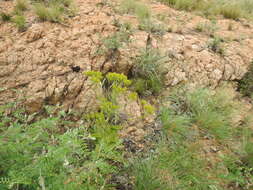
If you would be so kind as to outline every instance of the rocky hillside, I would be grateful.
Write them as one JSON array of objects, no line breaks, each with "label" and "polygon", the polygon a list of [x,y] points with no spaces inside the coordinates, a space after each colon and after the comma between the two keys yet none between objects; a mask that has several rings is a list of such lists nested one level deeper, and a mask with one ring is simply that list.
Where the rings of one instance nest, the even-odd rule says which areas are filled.
[{"label": "rocky hillside", "polygon": [[[1,38],[0,56],[1,70],[1,104],[17,98],[20,94],[26,98],[27,108],[32,111],[37,111],[45,104],[62,104],[66,109],[75,108],[82,110],[93,104],[92,94],[89,90],[89,84],[86,77],[82,73],[89,70],[94,70],[106,73],[110,71],[122,73],[128,75],[134,63],[134,59],[147,45],[147,39],[150,38],[152,48],[156,49],[168,58],[163,62],[166,72],[164,80],[167,88],[183,82],[196,86],[210,86],[215,87],[222,81],[230,81],[241,79],[253,58],[252,24],[244,20],[239,22],[225,19],[210,20],[193,14],[175,10],[158,2],[148,2],[143,6],[147,6],[148,21],[144,21],[130,8],[118,1],[86,1],[78,0],[76,2],[77,11],[74,17],[64,19],[63,24],[40,21],[35,15],[31,6],[24,13],[26,19],[24,31],[20,32],[13,23],[2,21],[0,28]],[[11,1],[1,1],[0,8],[7,14],[11,14],[15,3]],[[109,46],[113,44],[104,44],[104,39],[108,39],[113,43],[115,39],[118,44],[117,51],[113,52]],[[126,35],[127,40],[117,39],[116,34]],[[101,47],[109,52],[97,53]],[[75,66],[79,69],[74,70]]]},{"label": "rocky hillside", "polygon": [[[178,157],[187,152],[186,156],[193,158],[188,148],[199,149],[193,146],[193,142],[199,146],[204,148],[197,152],[199,158],[204,158],[206,165],[200,168],[211,172],[209,177],[194,178],[196,171],[186,167],[184,171],[190,170],[191,179],[182,179],[172,166],[158,171],[159,178],[158,186],[153,184],[146,186],[141,183],[135,170],[125,173],[124,161],[119,159],[115,161],[113,156],[105,160],[119,169],[119,174],[112,171],[106,173],[111,177],[101,182],[97,178],[89,182],[91,189],[134,189],[138,190],[179,189],[205,190],[222,189],[252,189],[252,167],[243,162],[244,155],[237,159],[240,164],[230,160],[237,170],[235,175],[225,163],[217,172],[223,171],[223,178],[213,171],[223,154],[231,156],[235,150],[236,138],[240,139],[240,146],[246,137],[237,131],[247,128],[247,137],[252,140],[252,123],[248,121],[252,111],[252,98],[253,74],[251,70],[253,58],[253,24],[250,17],[252,9],[241,9],[241,13],[236,9],[237,5],[217,4],[223,9],[212,11],[213,1],[199,1],[199,4],[210,3],[212,13],[203,13],[194,0],[189,0],[190,4],[179,0],[144,1],[126,0],[53,0],[30,0],[2,0],[0,4],[0,105],[4,107],[11,102],[15,102],[25,110],[21,115],[28,116],[20,123],[27,125],[39,120],[46,115],[51,116],[60,112],[71,116],[61,115],[58,119],[74,122],[73,127],[78,127],[84,123],[90,127],[98,121],[97,115],[89,116],[90,113],[103,113],[107,124],[113,128],[109,133],[113,133],[115,125],[120,125],[119,136],[123,141],[127,157],[140,151],[147,157],[146,152],[164,151],[166,155],[159,155],[160,162],[155,164],[159,165],[167,156],[179,166],[183,161],[173,160],[173,156]],[[186,148],[170,145],[170,149],[155,149],[158,140],[163,135],[163,128],[169,129],[167,135],[176,142],[181,142],[184,137],[192,146]],[[1,111],[2,126],[9,127],[17,118],[11,114],[13,109]],[[227,132],[224,126],[236,128],[232,136],[226,136],[231,142],[231,147],[226,144],[221,136]],[[42,189],[61,189],[61,186],[45,184],[40,181],[38,187]],[[72,187],[66,185],[67,189],[77,190],[86,186],[77,186],[84,183],[79,181]],[[9,188],[27,189],[21,179],[20,186],[13,184]],[[45,114],[45,108],[57,106],[56,111]],[[78,175],[65,179],[64,184],[71,184]],[[59,134],[66,130],[66,124],[54,124],[61,126]],[[104,139],[94,131],[90,133],[98,139]],[[188,131],[180,131],[186,126],[194,127]],[[210,115],[218,121],[208,123]],[[200,88],[209,89],[205,92],[193,91]],[[150,168],[150,178],[155,178],[152,173],[155,168]],[[211,178],[215,178],[215,184],[208,183]],[[189,163],[200,165],[192,160],[185,160]],[[146,163],[138,165],[148,170]],[[237,113],[228,113],[228,107]],[[0,176],[6,172],[0,167]],[[195,96],[204,102],[197,103]],[[178,151],[185,152],[178,155],[173,154]],[[0,139],[0,145],[6,141]],[[170,186],[164,182],[170,180]],[[70,115],[77,111],[77,116]],[[193,186],[200,183],[204,186]],[[220,131],[215,128],[222,126]],[[225,96],[219,96],[220,91]],[[230,175],[224,178],[226,172]],[[239,174],[241,180],[236,180]],[[143,179],[147,184],[149,179]],[[29,118],[30,113],[35,117]],[[35,190],[35,186],[28,187]],[[0,134],[5,130],[0,129]],[[180,91],[182,85],[184,90]]]}]

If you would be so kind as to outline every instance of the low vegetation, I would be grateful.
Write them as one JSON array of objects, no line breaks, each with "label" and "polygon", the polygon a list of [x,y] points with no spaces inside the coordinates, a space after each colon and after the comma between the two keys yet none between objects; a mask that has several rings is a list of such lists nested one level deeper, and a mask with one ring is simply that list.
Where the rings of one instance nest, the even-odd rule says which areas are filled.
[{"label": "low vegetation", "polygon": [[195,28],[195,29],[197,32],[201,32],[206,34],[210,36],[210,37],[214,37],[215,33],[218,29],[218,28],[217,24],[215,20],[213,20],[210,22],[198,23]]},{"label": "low vegetation", "polygon": [[206,0],[158,0],[173,7],[174,8],[181,10],[194,11],[198,11],[202,13],[207,16],[214,15],[221,15],[225,17],[225,18],[237,20],[241,18],[246,18],[251,19],[253,14],[253,2],[249,0]]},{"label": "low vegetation", "polygon": [[143,30],[153,34],[161,36],[165,34],[166,30],[167,32],[168,30],[165,25],[161,22],[162,23],[157,23],[157,20],[154,20],[154,18],[152,16],[150,8],[145,4],[139,1],[129,0],[125,0],[127,1],[122,1],[120,9],[121,12],[124,13],[128,14],[132,14],[136,15],[139,22],[139,24],[138,28],[141,30]]},{"label": "low vegetation", "polygon": [[[168,29],[162,24],[154,22],[150,8],[140,1],[132,0],[126,0],[121,3],[120,12],[127,14],[134,14],[138,20],[138,28],[147,32],[146,48],[141,50],[137,55],[130,60],[133,64],[127,76],[123,74],[111,72],[113,69],[104,74],[98,71],[86,71],[84,74],[91,85],[89,90],[94,90],[95,109],[88,112],[77,113],[72,110],[65,111],[59,106],[52,106],[46,105],[38,113],[28,114],[21,104],[15,103],[0,105],[0,190],[115,190],[119,189],[136,190],[253,190],[253,117],[250,109],[248,116],[244,112],[245,108],[240,100],[245,96],[253,98],[253,63],[249,66],[249,70],[241,80],[237,80],[238,84],[238,92],[227,86],[219,86],[215,89],[182,86],[178,85],[165,90],[164,77],[166,73],[164,65],[168,57],[160,52],[158,48],[153,48],[149,38],[154,35],[162,36]],[[33,10],[40,21],[46,21],[62,23],[66,17],[73,15],[75,9],[72,0],[16,0],[14,9],[12,13],[0,12],[1,21],[6,22],[10,21],[17,26],[19,31],[24,31],[28,25],[25,15],[27,10]],[[158,0],[177,9],[182,10],[201,12],[208,16],[213,15],[222,15],[226,18],[235,20],[252,16],[253,4],[250,0]],[[122,23],[115,18],[113,25],[116,32],[103,38],[96,49],[92,50],[92,56],[104,56],[101,72],[106,63],[118,64],[122,49],[129,44],[133,30],[130,23]],[[139,122],[149,129],[140,146],[147,146],[140,152],[136,151],[130,152],[123,142],[129,137],[122,139],[119,133],[123,127],[129,127],[132,131],[126,134],[130,137],[135,129],[135,122],[128,126],[128,116],[122,114],[122,106],[120,102],[122,97],[135,103],[140,109]],[[221,56],[225,56],[224,40],[215,35],[218,27],[215,21],[197,24],[195,31],[204,33],[211,37],[206,46],[208,50]],[[172,31],[180,33],[183,25]],[[107,0],[97,5],[108,6]],[[155,117],[152,122],[147,122],[150,116]],[[248,104],[252,103],[252,99],[246,98]],[[6,89],[0,87],[0,92]],[[149,102],[155,103],[153,107]]]},{"label": "low vegetation", "polygon": [[24,31],[26,28],[26,21],[24,16],[22,15],[17,15],[12,18],[12,22],[15,24],[19,31]]},{"label": "low vegetation", "polygon": [[142,51],[140,55],[136,58],[134,66],[131,73],[133,80],[133,84],[132,86],[134,90],[135,91],[142,96],[153,95],[151,94],[155,95],[158,94],[162,90],[164,86],[163,79],[163,64],[166,59],[166,56],[161,56],[158,50],[149,49],[145,49],[147,50]]},{"label": "low vegetation", "polygon": [[[229,88],[220,88],[216,90],[202,89],[190,90],[186,88],[175,88],[168,97],[163,98],[158,117],[157,122],[161,124],[160,138],[154,147],[150,147],[152,151],[139,154],[133,154],[127,153],[117,132],[122,128],[118,110],[121,105],[117,102],[119,94],[125,94],[131,84],[125,75],[114,73],[108,73],[105,77],[101,72],[89,71],[85,73],[91,81],[95,90],[98,86],[107,88],[106,95],[97,94],[98,110],[83,115],[79,122],[71,119],[76,117],[74,112],[65,112],[53,107],[46,106],[43,115],[27,115],[24,110],[20,108],[10,114],[7,110],[16,106],[12,105],[1,106],[0,115],[0,188],[4,190],[11,189],[65,189],[69,190],[86,189],[117,189],[127,184],[127,189],[140,190],[155,190],[159,189],[170,190],[180,189],[185,190],[226,190],[230,189],[239,190],[250,190],[253,186],[253,160],[251,116],[239,124],[233,123],[233,117],[240,112],[240,104],[235,98]],[[146,114],[154,114],[154,108],[143,99],[141,102]],[[122,178],[128,182],[120,182],[115,180],[115,176]],[[137,100],[136,94],[132,93],[132,99]]]},{"label": "low vegetation", "polygon": [[[173,190],[177,189],[188,190],[211,190],[216,189],[220,190],[231,189],[242,189],[244,190],[253,188],[252,167],[252,143],[252,131],[248,122],[241,126],[233,126],[231,119],[235,111],[239,112],[238,108],[234,100],[225,93],[224,89],[220,89],[215,93],[207,89],[198,89],[191,92],[183,89],[176,89],[168,98],[170,104],[161,109],[159,117],[163,127],[163,135],[154,153],[146,155],[146,158],[135,163],[134,168],[137,168],[135,173],[136,179],[135,186],[137,190],[153,190],[158,189]],[[202,143],[209,142],[222,149],[216,150],[207,155],[203,149],[208,148],[213,148]],[[237,147],[235,148],[231,145],[237,141]]]},{"label": "low vegetation", "polygon": [[208,44],[208,48],[212,51],[221,55],[224,56],[225,52],[225,50],[223,44],[224,40],[223,39],[216,36],[213,36],[215,37],[211,39]]},{"label": "low vegetation", "polygon": [[11,13],[6,13],[2,11],[0,12],[0,16],[1,20],[5,22],[9,21],[13,21],[14,23],[17,27],[19,31],[24,31],[26,27],[25,26],[25,20],[26,20],[24,12],[28,10],[33,10],[36,15],[39,19],[41,21],[48,21],[62,23],[66,19],[64,18],[69,17],[74,15],[76,11],[76,8],[73,1],[71,0],[57,0],[47,1],[39,0],[35,1],[21,0],[16,0],[15,3],[13,10]]}]

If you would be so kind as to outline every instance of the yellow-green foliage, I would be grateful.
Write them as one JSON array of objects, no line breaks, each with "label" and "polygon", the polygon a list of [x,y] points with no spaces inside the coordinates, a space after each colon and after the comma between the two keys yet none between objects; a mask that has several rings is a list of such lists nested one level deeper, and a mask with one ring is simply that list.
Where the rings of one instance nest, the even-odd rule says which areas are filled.
[{"label": "yellow-green foliage", "polygon": [[120,86],[127,86],[131,85],[131,81],[126,78],[128,77],[123,74],[113,73],[108,73],[106,76],[107,80],[112,83]]},{"label": "yellow-green foliage", "polygon": [[144,116],[150,115],[155,113],[155,108],[150,104],[146,101],[145,100],[141,100],[141,102],[144,112]]},{"label": "yellow-green foliage", "polygon": [[102,73],[97,71],[86,71],[84,74],[89,77],[90,77],[90,78],[94,83],[98,83],[101,82],[102,78],[103,79]]}]

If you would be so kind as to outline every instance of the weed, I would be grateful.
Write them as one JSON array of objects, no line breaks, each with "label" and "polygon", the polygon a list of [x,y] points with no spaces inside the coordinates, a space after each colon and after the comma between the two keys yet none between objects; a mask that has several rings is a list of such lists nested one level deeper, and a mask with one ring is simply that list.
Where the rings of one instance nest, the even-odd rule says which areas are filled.
[{"label": "weed", "polygon": [[38,3],[34,5],[34,9],[35,13],[39,18],[41,21],[45,21],[48,20],[49,16],[49,12],[47,7],[43,4],[39,3]]},{"label": "weed", "polygon": [[221,55],[224,55],[225,53],[225,51],[223,47],[222,48],[222,44],[223,40],[222,39],[218,37],[214,37],[210,42],[209,40],[208,48],[212,50],[212,51]]},{"label": "weed", "polygon": [[154,174],[154,167],[155,162],[154,162],[151,157],[149,160],[139,160],[134,163],[134,168],[133,168],[135,176],[135,182],[134,189],[137,190],[152,190],[163,189],[165,190],[166,188],[165,184],[155,175]]},{"label": "weed", "polygon": [[238,7],[235,3],[233,6],[233,3],[228,3],[225,5],[220,7],[219,10],[219,14],[223,15],[225,18],[230,19],[237,20],[243,16],[242,14],[243,14],[240,8],[238,8]]},{"label": "weed", "polygon": [[136,58],[135,64],[132,70],[132,74],[134,79],[133,82],[133,87],[140,95],[151,94],[156,94],[160,92],[162,90],[163,86],[163,71],[162,64],[165,60],[165,57],[161,56],[158,51],[152,50],[144,50],[141,55]]},{"label": "weed", "polygon": [[0,17],[2,21],[6,22],[11,21],[11,15],[8,14],[4,12],[0,12]]},{"label": "weed", "polygon": [[210,36],[214,36],[215,31],[219,30],[218,29],[217,25],[215,21],[210,22],[212,23],[206,23],[208,22],[202,23],[198,23],[198,24],[195,28],[195,29],[197,32],[201,32],[205,33]]},{"label": "weed", "polygon": [[182,115],[187,118],[198,126],[206,132],[210,132],[213,135],[219,139],[229,139],[232,135],[230,119],[233,113],[231,109],[235,106],[232,99],[226,96],[225,90],[218,90],[214,95],[210,90],[204,89],[198,89],[192,92],[187,93],[183,90],[178,89],[168,98],[171,102],[171,108],[176,115]]},{"label": "weed", "polygon": [[129,37],[131,33],[132,32],[125,29],[127,28],[121,27],[119,32],[116,32],[112,35],[107,37],[102,40],[102,46],[100,46],[97,50],[96,54],[99,55],[106,55],[108,59],[113,59],[115,55],[118,51],[118,49],[122,47],[124,44],[129,42]]},{"label": "weed", "polygon": [[17,27],[20,32],[24,31],[26,28],[26,21],[24,16],[22,15],[17,15],[13,17],[12,20],[12,21]]},{"label": "weed", "polygon": [[49,7],[48,10],[49,15],[48,16],[48,20],[54,22],[62,22],[63,20],[62,16],[63,14],[63,9],[60,7],[56,5]]},{"label": "weed", "polygon": [[137,15],[138,19],[142,20],[149,19],[151,17],[151,13],[149,8],[144,4],[143,3],[132,0],[125,0],[127,1],[123,1],[121,5],[121,9],[123,13],[131,13]]},{"label": "weed", "polygon": [[38,16],[41,21],[47,21],[56,22],[60,23],[64,21],[64,16],[68,15],[69,16],[73,16],[75,13],[76,8],[75,7],[72,0],[52,0],[54,1],[50,1],[50,3],[35,3],[33,7],[34,7],[35,14]]},{"label": "weed", "polygon": [[165,27],[164,24],[160,23],[156,23],[156,21],[149,19],[145,19],[141,21],[139,25],[139,29],[142,30],[146,31],[150,33],[152,33],[156,35],[162,36],[163,35],[168,31]]},{"label": "weed", "polygon": [[14,12],[18,14],[21,12],[22,12],[28,9],[28,5],[29,5],[27,0],[16,0],[14,8]]}]

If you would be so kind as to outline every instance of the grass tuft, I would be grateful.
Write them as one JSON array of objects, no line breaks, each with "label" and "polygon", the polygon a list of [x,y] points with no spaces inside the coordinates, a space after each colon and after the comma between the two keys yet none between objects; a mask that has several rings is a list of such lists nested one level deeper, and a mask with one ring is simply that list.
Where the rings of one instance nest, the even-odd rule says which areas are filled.
[{"label": "grass tuft", "polygon": [[26,28],[26,21],[24,16],[22,15],[17,15],[13,17],[12,20],[12,21],[17,27],[20,32],[24,31]]},{"label": "grass tuft", "polygon": [[17,14],[19,14],[24,11],[28,9],[29,4],[27,0],[16,0],[14,8],[14,12]]},{"label": "grass tuft", "polygon": [[150,50],[148,49],[144,51],[135,59],[135,64],[132,70],[133,80],[133,87],[136,92],[143,96],[148,95],[154,94],[158,94],[162,90],[164,85],[163,82],[163,69],[162,64],[165,60],[165,57],[161,56],[159,52],[155,50]]}]

